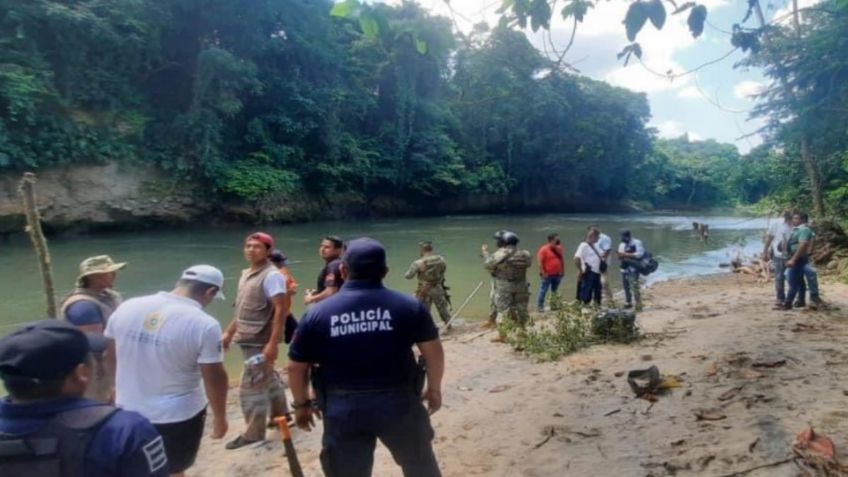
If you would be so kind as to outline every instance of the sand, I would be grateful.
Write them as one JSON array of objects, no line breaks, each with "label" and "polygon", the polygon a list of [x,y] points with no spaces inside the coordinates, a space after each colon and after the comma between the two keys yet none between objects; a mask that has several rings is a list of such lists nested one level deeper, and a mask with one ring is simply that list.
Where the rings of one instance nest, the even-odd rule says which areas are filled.
[{"label": "sand", "polygon": [[[838,451],[848,452],[848,385],[840,379],[848,370],[848,313],[848,285],[824,284],[825,299],[838,309],[826,311],[772,311],[773,295],[769,284],[757,283],[753,277],[727,274],[713,277],[659,283],[650,289],[647,309],[637,321],[645,337],[632,345],[597,345],[554,362],[540,364],[501,344],[494,344],[474,326],[467,326],[444,337],[447,362],[442,409],[433,416],[436,453],[445,477],[476,476],[720,476],[787,459],[795,434],[808,424],[833,438]],[[234,389],[230,401],[230,433],[222,442],[205,438],[196,464],[188,474],[200,476],[244,476],[289,475],[278,432],[270,431],[266,442],[233,451],[224,450],[224,443],[243,429]],[[679,375],[683,384],[652,403],[634,397],[626,381],[626,371],[656,365],[662,373]],[[320,476],[320,428],[309,433],[293,429],[294,441],[306,476]],[[373,475],[383,477],[402,476],[386,449],[378,444]],[[745,473],[750,476],[799,476],[799,471],[791,462]],[[719,420],[697,420],[698,409]]]}]

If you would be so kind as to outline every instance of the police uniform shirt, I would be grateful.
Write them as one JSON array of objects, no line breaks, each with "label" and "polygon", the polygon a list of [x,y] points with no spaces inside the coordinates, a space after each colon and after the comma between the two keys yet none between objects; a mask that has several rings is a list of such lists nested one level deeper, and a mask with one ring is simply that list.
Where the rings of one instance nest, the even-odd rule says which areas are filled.
[{"label": "police uniform shirt", "polygon": [[353,280],[345,283],[338,293],[308,310],[299,324],[289,350],[289,357],[294,361],[319,364],[327,386],[343,389],[379,389],[403,386],[411,381],[410,369],[414,369],[413,344],[438,339],[438,331],[428,310],[416,298],[385,288],[380,282]]},{"label": "police uniform shirt", "polygon": [[316,293],[320,293],[329,287],[333,287],[338,288],[342,286],[343,282],[340,271],[341,259],[337,258],[326,263],[318,275],[317,282]]},{"label": "police uniform shirt", "polygon": [[[84,462],[84,476],[101,477],[166,477],[168,473],[167,460],[162,439],[152,424],[139,414],[131,411],[118,410],[101,424],[89,443]],[[100,404],[92,400],[81,398],[66,398],[23,404],[13,403],[7,398],[0,402],[0,433],[15,435],[25,434],[34,431],[45,424],[56,414],[73,409]]]}]

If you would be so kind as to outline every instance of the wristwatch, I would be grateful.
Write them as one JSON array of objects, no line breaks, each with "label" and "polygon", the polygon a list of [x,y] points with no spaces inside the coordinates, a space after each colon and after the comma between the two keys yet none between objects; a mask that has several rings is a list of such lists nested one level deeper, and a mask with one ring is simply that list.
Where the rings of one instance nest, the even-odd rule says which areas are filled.
[{"label": "wristwatch", "polygon": [[291,405],[293,409],[296,409],[309,408],[313,406],[312,400],[306,400],[304,401],[299,403],[295,401],[292,401]]}]

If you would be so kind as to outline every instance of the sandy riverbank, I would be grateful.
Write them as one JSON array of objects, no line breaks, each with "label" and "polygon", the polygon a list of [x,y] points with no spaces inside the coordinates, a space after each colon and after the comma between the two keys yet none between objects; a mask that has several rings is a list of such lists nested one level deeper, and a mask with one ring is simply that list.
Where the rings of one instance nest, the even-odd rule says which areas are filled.
[{"label": "sandy riverbank", "polygon": [[[746,276],[726,275],[661,283],[651,288],[648,308],[638,319],[646,338],[634,344],[596,346],[552,363],[535,363],[503,345],[493,344],[475,328],[457,330],[444,338],[448,365],[444,385],[444,407],[433,418],[436,452],[445,476],[639,476],[692,475],[719,476],[787,458],[794,435],[809,423],[832,438],[839,452],[848,450],[848,386],[841,378],[848,373],[848,354],[842,341],[848,338],[848,285],[825,284],[825,299],[839,309],[824,312],[772,311],[771,287]],[[190,476],[236,476],[289,475],[277,431],[269,432],[269,441],[234,451],[226,451],[223,445],[243,428],[234,391],[230,404],[230,433],[223,442],[206,439]],[[682,375],[683,385],[653,404],[633,397],[622,372],[656,364],[663,373]],[[320,429],[308,434],[294,429],[294,439],[306,476],[319,476]],[[378,445],[373,476],[388,477],[401,476],[386,449]],[[798,469],[790,463],[745,474],[752,476],[797,476]],[[713,421],[696,420],[695,410],[710,409],[726,418]],[[754,366],[761,362],[786,362],[774,369]]]}]

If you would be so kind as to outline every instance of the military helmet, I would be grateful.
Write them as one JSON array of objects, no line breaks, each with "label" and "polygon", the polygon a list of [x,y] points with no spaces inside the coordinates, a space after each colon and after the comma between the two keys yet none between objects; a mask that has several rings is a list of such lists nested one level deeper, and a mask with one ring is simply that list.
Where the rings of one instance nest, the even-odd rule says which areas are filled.
[{"label": "military helmet", "polygon": [[503,235],[503,240],[506,245],[511,245],[515,246],[519,243],[519,239],[518,235],[513,232],[509,231],[505,231]]}]

